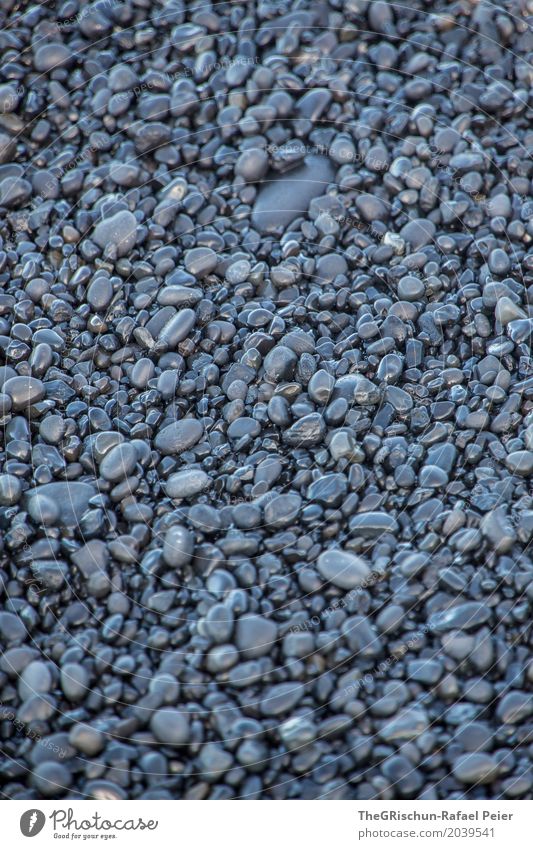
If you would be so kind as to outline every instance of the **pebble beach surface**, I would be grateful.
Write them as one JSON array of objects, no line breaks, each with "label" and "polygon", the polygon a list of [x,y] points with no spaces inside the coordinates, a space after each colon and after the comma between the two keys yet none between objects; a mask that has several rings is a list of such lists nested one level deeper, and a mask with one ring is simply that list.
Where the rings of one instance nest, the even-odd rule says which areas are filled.
[{"label": "pebble beach surface", "polygon": [[3,0],[0,19],[0,788],[5,799],[513,799],[533,796],[533,666],[531,643],[533,500],[533,161],[532,0],[394,3],[381,0],[253,0],[247,3],[132,0],[35,4]]}]

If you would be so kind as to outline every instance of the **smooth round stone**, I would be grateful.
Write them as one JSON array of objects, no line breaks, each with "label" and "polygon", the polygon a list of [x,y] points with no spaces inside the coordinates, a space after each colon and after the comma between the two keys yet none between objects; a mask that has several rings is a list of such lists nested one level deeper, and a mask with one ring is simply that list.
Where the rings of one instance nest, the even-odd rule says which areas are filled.
[{"label": "smooth round stone", "polygon": [[6,642],[18,642],[27,636],[27,629],[23,622],[17,615],[10,612],[2,611],[0,614],[0,634]]},{"label": "smooth round stone", "polygon": [[3,386],[2,391],[11,398],[14,411],[23,410],[32,405],[42,400],[45,396],[45,387],[41,380],[31,377],[23,376],[19,376],[8,379]]},{"label": "smooth round stone", "polygon": [[235,167],[235,173],[248,182],[259,180],[267,173],[269,160],[267,152],[264,149],[256,148],[243,151],[237,160]]},{"label": "smooth round stone", "polygon": [[103,733],[94,727],[87,724],[80,723],[73,726],[69,733],[69,741],[72,746],[79,751],[88,756],[94,756],[101,752],[105,744],[105,737]]},{"label": "smooth round stone", "polygon": [[414,769],[411,761],[400,755],[396,755],[384,761],[382,769],[383,773],[393,786],[396,786],[403,797],[410,795],[420,788],[423,783],[422,777],[418,770]]},{"label": "smooth round stone", "polygon": [[326,426],[323,417],[318,413],[312,413],[303,417],[296,422],[286,431],[282,435],[283,441],[293,447],[306,447],[318,444],[323,440],[326,430]]},{"label": "smooth round stone", "polygon": [[138,167],[130,163],[122,163],[118,162],[116,163],[110,164],[109,175],[115,184],[122,187],[132,187],[137,184],[140,172]]},{"label": "smooth round stone", "polygon": [[221,745],[211,742],[205,744],[200,751],[199,759],[199,768],[203,776],[209,780],[213,781],[220,778],[226,772],[230,769],[233,763],[233,758],[231,754],[224,749]]},{"label": "smooth round stone", "polygon": [[212,479],[204,471],[197,469],[191,469],[171,474],[164,486],[167,497],[175,499],[189,498],[202,492],[210,488],[212,484]]},{"label": "smooth round stone", "polygon": [[398,297],[401,299],[409,302],[418,300],[424,297],[425,293],[425,286],[422,280],[413,276],[407,275],[399,280],[397,289]]},{"label": "smooth round stone", "polygon": [[169,707],[156,711],[152,716],[150,723],[151,730],[157,740],[166,745],[179,746],[185,744],[189,741],[190,733],[189,720],[186,713]]},{"label": "smooth round stone", "polygon": [[282,740],[286,747],[290,749],[298,749],[316,739],[317,733],[317,728],[310,717],[304,716],[296,716],[286,721],[280,726],[279,733]]},{"label": "smooth round stone", "polygon": [[52,445],[58,445],[64,437],[66,429],[66,423],[63,417],[59,415],[49,415],[39,423],[39,434],[46,442]]},{"label": "smooth round stone", "polygon": [[490,271],[497,275],[504,276],[511,269],[511,260],[505,251],[500,248],[498,248],[490,252],[488,260],[488,264]]},{"label": "smooth round stone", "polygon": [[316,263],[315,278],[318,282],[326,283],[331,282],[339,275],[344,275],[348,270],[348,265],[345,258],[341,254],[335,253],[330,253],[320,257]]},{"label": "smooth round stone", "polygon": [[166,531],[163,547],[162,556],[166,564],[174,568],[180,568],[185,566],[191,561],[194,550],[194,534],[186,528],[180,525],[174,525]]},{"label": "smooth round stone", "polygon": [[305,690],[303,684],[295,681],[290,681],[268,687],[261,701],[259,707],[260,711],[263,716],[279,716],[292,710],[303,697]]},{"label": "smooth round stone", "polygon": [[265,181],[258,194],[252,213],[252,226],[261,233],[270,233],[281,232],[296,218],[307,213],[311,201],[324,194],[328,185],[335,179],[335,169],[328,158],[312,154],[306,157],[303,164],[282,174],[276,173],[267,174]]},{"label": "smooth round stone", "polygon": [[400,415],[404,415],[411,411],[413,407],[413,399],[406,391],[396,386],[389,385],[385,389],[385,400],[392,405],[393,409]]},{"label": "smooth round stone", "polygon": [[349,404],[355,404],[363,406],[378,404],[380,398],[379,388],[372,383],[368,378],[358,374],[350,374],[337,379],[333,396],[334,399],[341,398],[345,398]]},{"label": "smooth round stone", "polygon": [[378,538],[383,534],[388,533],[395,534],[398,530],[398,523],[394,517],[384,512],[372,511],[369,512],[357,514],[350,519],[350,528],[356,535],[371,539]]},{"label": "smooth round stone", "polygon": [[237,664],[239,660],[239,654],[235,646],[227,643],[222,645],[218,645],[209,651],[206,658],[206,667],[209,672],[214,673],[224,672]]},{"label": "smooth round stone", "polygon": [[98,433],[91,443],[91,448],[94,458],[99,465],[101,463],[108,452],[117,445],[121,444],[125,441],[125,437],[120,433],[112,431],[103,431]]},{"label": "smooth round stone", "polygon": [[36,766],[32,774],[32,782],[35,788],[46,798],[55,798],[62,797],[65,793],[70,791],[72,786],[72,773],[65,765],[55,761],[44,761]]},{"label": "smooth round stone", "polygon": [[146,357],[143,357],[135,363],[131,373],[130,378],[132,385],[139,389],[145,389],[149,380],[153,378],[155,373],[155,367],[153,361]]},{"label": "smooth round stone", "polygon": [[498,705],[496,713],[501,722],[505,723],[506,725],[517,724],[530,717],[533,713],[533,694],[519,691],[509,691],[501,700]]},{"label": "smooth round stone", "polygon": [[447,484],[449,479],[446,472],[436,466],[429,465],[422,468],[419,475],[419,482],[421,487],[436,488],[442,487]]},{"label": "smooth round stone", "polygon": [[293,330],[283,336],[280,343],[291,349],[299,356],[303,354],[313,354],[315,350],[315,342],[311,334],[304,331],[297,330]]},{"label": "smooth round stone", "polygon": [[61,669],[61,687],[64,694],[68,700],[76,702],[81,700],[87,697],[88,693],[89,676],[86,669],[78,663],[67,663]]},{"label": "smooth round stone", "polygon": [[83,787],[84,798],[105,801],[127,800],[128,796],[125,790],[119,786],[114,782],[102,779],[98,779],[87,782]]},{"label": "smooth round stone", "polygon": [[247,260],[239,260],[229,265],[225,272],[225,280],[232,285],[237,285],[246,281],[249,277],[252,268],[251,263]]},{"label": "smooth round stone", "polygon": [[201,422],[195,419],[187,418],[173,423],[160,430],[155,438],[154,443],[155,448],[164,455],[177,454],[179,455],[193,446],[198,442],[203,434],[203,426]]},{"label": "smooth round stone", "polygon": [[18,686],[18,691],[21,699],[25,701],[35,695],[50,692],[52,685],[52,678],[49,667],[43,662],[37,660],[30,663],[23,671],[19,679]]},{"label": "smooth round stone", "polygon": [[490,755],[480,752],[475,753],[467,753],[458,757],[454,763],[452,769],[453,775],[460,783],[469,785],[478,784],[489,784],[497,779],[499,772],[498,764]]},{"label": "smooth round stone", "polygon": [[307,499],[310,501],[315,501],[325,507],[339,507],[346,495],[348,483],[345,475],[332,473],[324,475],[310,485],[307,491]]},{"label": "smooth round stone", "polygon": [[329,451],[334,461],[337,461],[344,457],[351,457],[354,453],[357,447],[354,437],[349,432],[341,431],[334,434],[329,445]]},{"label": "smooth round stone", "polygon": [[273,649],[277,636],[277,627],[275,623],[266,617],[253,614],[248,614],[241,617],[237,620],[235,634],[235,643],[242,656],[247,659],[254,659],[270,653]]},{"label": "smooth round stone", "polygon": [[320,555],[317,562],[317,569],[323,579],[342,589],[350,590],[363,585],[370,575],[370,569],[362,558],[352,553],[338,549],[329,549]]},{"label": "smooth round stone", "polygon": [[32,186],[27,180],[14,176],[8,176],[1,180],[0,185],[0,205],[10,208],[15,208],[25,203],[30,199],[32,192]]},{"label": "smooth round stone", "polygon": [[170,347],[175,347],[187,337],[195,325],[196,321],[196,314],[191,308],[187,308],[180,311],[168,321],[158,335],[158,340],[167,343]]},{"label": "smooth round stone", "polygon": [[439,633],[456,629],[465,630],[472,630],[478,628],[490,619],[491,613],[490,608],[486,605],[480,602],[470,601],[432,613],[428,621],[429,627]]},{"label": "smooth round stone", "polygon": [[356,151],[354,144],[349,136],[337,136],[333,141],[330,147],[329,152],[330,158],[339,165],[343,165],[353,161],[355,157]]},{"label": "smooth round stone", "polygon": [[513,342],[520,343],[529,340],[533,334],[533,319],[522,319],[507,323],[506,333]]},{"label": "smooth round stone", "polygon": [[369,223],[373,221],[384,221],[387,215],[388,209],[385,203],[380,199],[368,193],[362,193],[356,197],[355,205],[363,220]]},{"label": "smooth round stone", "polygon": [[311,399],[317,403],[325,406],[329,401],[333,392],[335,384],[335,378],[324,369],[320,369],[312,376],[308,384],[308,393]]},{"label": "smooth round stone", "polygon": [[264,362],[264,368],[266,376],[275,382],[290,380],[294,374],[298,360],[297,356],[292,349],[283,345],[277,345],[266,356]]},{"label": "smooth round stone", "polygon": [[3,114],[12,112],[15,110],[20,100],[20,98],[16,88],[12,85],[4,84],[0,84],[0,110]]},{"label": "smooth round stone", "polygon": [[175,676],[169,673],[162,672],[157,674],[150,682],[149,688],[149,692],[155,694],[160,699],[162,703],[171,704],[175,703],[178,699],[180,688]]},{"label": "smooth round stone", "polygon": [[230,440],[238,440],[244,437],[249,437],[253,438],[259,435],[261,431],[261,426],[254,418],[244,416],[232,422],[228,428],[227,433]]},{"label": "smooth round stone", "polygon": [[0,477],[0,506],[10,506],[16,504],[20,499],[22,492],[22,488],[20,480],[12,474],[2,474]]},{"label": "smooth round stone", "polygon": [[407,741],[414,740],[421,736],[428,728],[428,718],[425,711],[422,707],[416,706],[408,707],[396,714],[380,729],[379,736],[388,743],[398,744]]},{"label": "smooth round stone", "polygon": [[111,245],[116,249],[117,257],[124,257],[131,253],[135,245],[136,241],[137,220],[133,214],[127,210],[121,210],[110,217],[103,220],[97,224],[92,235],[92,240],[103,250],[107,245]]},{"label": "smooth round stone", "polygon": [[301,508],[302,498],[297,494],[280,494],[274,496],[266,505],[264,511],[265,525],[273,527],[284,527],[292,523],[296,520]]},{"label": "smooth round stone", "polygon": [[234,626],[234,618],[232,610],[222,603],[217,603],[210,608],[205,618],[204,627],[205,632],[210,639],[217,643],[222,644],[228,642],[232,637]]},{"label": "smooth round stone", "polygon": [[113,285],[108,277],[99,276],[92,281],[87,291],[87,302],[97,311],[105,310],[109,305],[113,296]]},{"label": "smooth round stone", "polygon": [[218,257],[213,249],[206,247],[199,247],[186,251],[184,260],[186,270],[191,274],[198,278],[202,278],[214,271],[218,263]]},{"label": "smooth round stone", "polygon": [[507,467],[513,474],[517,474],[523,476],[530,476],[533,472],[533,452],[524,450],[510,453],[506,458],[505,462]]},{"label": "smooth round stone", "polygon": [[87,509],[89,500],[96,494],[94,487],[86,482],[68,481],[70,482],[52,482],[27,491],[23,496],[28,505],[31,498],[36,495],[42,496],[53,503],[61,505],[57,521],[61,527],[76,527]]},{"label": "smooth round stone", "polygon": [[31,517],[37,525],[50,526],[58,522],[60,515],[60,505],[49,497],[38,492],[29,497],[27,504],[29,513]]},{"label": "smooth round stone", "polygon": [[132,474],[136,467],[137,463],[137,452],[133,444],[126,442],[118,445],[111,449],[104,457],[100,465],[100,474],[106,480],[113,483],[126,479]]},{"label": "smooth round stone", "polygon": [[416,251],[434,241],[436,230],[435,224],[431,221],[427,219],[414,219],[403,226],[400,231],[400,237],[410,244],[413,251]]},{"label": "smooth round stone", "polygon": [[385,355],[380,362],[377,373],[377,378],[387,383],[395,383],[403,372],[403,362],[400,356],[393,353]]},{"label": "smooth round stone", "polygon": [[53,43],[44,44],[38,47],[34,55],[34,66],[37,71],[42,72],[47,72],[64,66],[69,63],[72,56],[71,52],[67,46],[59,42],[51,42]]},{"label": "smooth round stone", "polygon": [[495,311],[495,318],[504,326],[513,321],[527,318],[526,313],[510,298],[506,296],[502,296],[497,300]]},{"label": "smooth round stone", "polygon": [[499,194],[487,200],[487,210],[492,217],[502,217],[507,218],[511,216],[512,210],[511,200],[508,195],[503,194]]}]

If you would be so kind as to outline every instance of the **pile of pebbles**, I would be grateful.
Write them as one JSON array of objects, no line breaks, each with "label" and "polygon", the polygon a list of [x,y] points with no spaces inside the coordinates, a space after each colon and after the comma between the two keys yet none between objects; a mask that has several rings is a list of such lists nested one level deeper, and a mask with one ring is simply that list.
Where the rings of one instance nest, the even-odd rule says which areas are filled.
[{"label": "pile of pebbles", "polygon": [[9,799],[459,799],[532,798],[533,662],[531,655],[533,495],[533,265],[531,0],[390,3],[364,0],[155,3],[111,0],[32,5],[4,0],[0,16],[0,534],[0,786]]}]

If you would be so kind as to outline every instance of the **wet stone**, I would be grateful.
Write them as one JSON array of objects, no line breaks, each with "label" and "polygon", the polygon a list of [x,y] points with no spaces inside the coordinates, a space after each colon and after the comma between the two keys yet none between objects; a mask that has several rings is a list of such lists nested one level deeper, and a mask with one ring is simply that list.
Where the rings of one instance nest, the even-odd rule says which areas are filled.
[{"label": "wet stone", "polygon": [[3,384],[2,392],[9,396],[12,401],[13,410],[23,410],[45,398],[45,386],[40,380],[30,377],[12,377]]},{"label": "wet stone", "polygon": [[363,559],[352,553],[338,549],[331,549],[321,554],[317,562],[317,568],[321,576],[326,580],[343,589],[353,589],[364,584],[370,574],[370,569]]},{"label": "wet stone", "polygon": [[175,473],[171,475],[164,485],[165,491],[168,497],[173,499],[190,498],[204,491],[210,487],[212,482],[210,477],[206,473],[201,470],[190,469]]},{"label": "wet stone", "polygon": [[334,178],[334,168],[326,157],[315,155],[308,155],[303,164],[292,170],[281,175],[267,175],[265,182],[259,193],[253,209],[252,220],[253,226],[263,233],[272,233],[284,228],[297,217],[307,212],[311,200],[324,194],[328,185]]},{"label": "wet stone", "polygon": [[121,257],[129,255],[134,248],[136,241],[136,235],[137,221],[134,215],[130,212],[126,210],[122,210],[108,218],[101,221],[97,224],[92,235],[92,239],[99,247],[103,249],[110,245],[116,250],[117,256]]},{"label": "wet stone", "polygon": [[168,707],[156,711],[153,715],[150,721],[150,728],[156,739],[164,745],[175,746],[180,747],[188,743],[190,734],[190,728],[188,716],[185,712]]},{"label": "wet stone", "polygon": [[192,249],[185,254],[185,266],[188,272],[198,278],[202,278],[213,272],[218,263],[217,255],[213,249],[201,247]]},{"label": "wet stone", "polygon": [[247,659],[254,659],[271,653],[277,637],[277,628],[274,622],[263,616],[259,616],[252,614],[248,614],[239,618],[236,625],[235,636],[235,643],[242,656]]},{"label": "wet stone", "polygon": [[47,502],[60,506],[57,522],[64,527],[77,527],[79,522],[89,505],[89,500],[96,494],[96,490],[91,484],[74,481],[68,482],[51,482],[27,491],[24,496],[27,504],[33,496],[43,497]]},{"label": "wet stone", "polygon": [[203,433],[203,426],[201,422],[195,419],[188,418],[168,425],[159,431],[154,441],[155,448],[165,455],[175,454],[178,455],[194,446],[200,439]]},{"label": "wet stone", "polygon": [[460,783],[468,785],[479,785],[490,784],[495,780],[499,773],[499,768],[497,762],[489,755],[485,753],[468,753],[458,757],[453,765],[452,771],[454,776]]},{"label": "wet stone", "polygon": [[326,426],[323,417],[317,413],[312,413],[301,418],[286,431],[283,434],[283,439],[289,446],[300,447],[312,446],[318,444],[322,439],[326,430]]}]

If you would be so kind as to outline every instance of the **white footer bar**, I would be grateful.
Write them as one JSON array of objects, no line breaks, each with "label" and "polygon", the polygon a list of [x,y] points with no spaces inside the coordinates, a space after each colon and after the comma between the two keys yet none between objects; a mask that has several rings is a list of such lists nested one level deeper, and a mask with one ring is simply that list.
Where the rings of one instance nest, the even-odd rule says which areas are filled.
[{"label": "white footer bar", "polygon": [[33,847],[37,849],[66,845],[128,847],[207,849],[320,849],[339,846],[362,849],[427,849],[436,847],[514,849],[531,849],[533,842],[533,801],[435,802],[400,801],[396,802],[320,801],[226,801],[210,802],[188,801],[63,801],[6,801],[2,808],[2,845],[6,847]]}]

